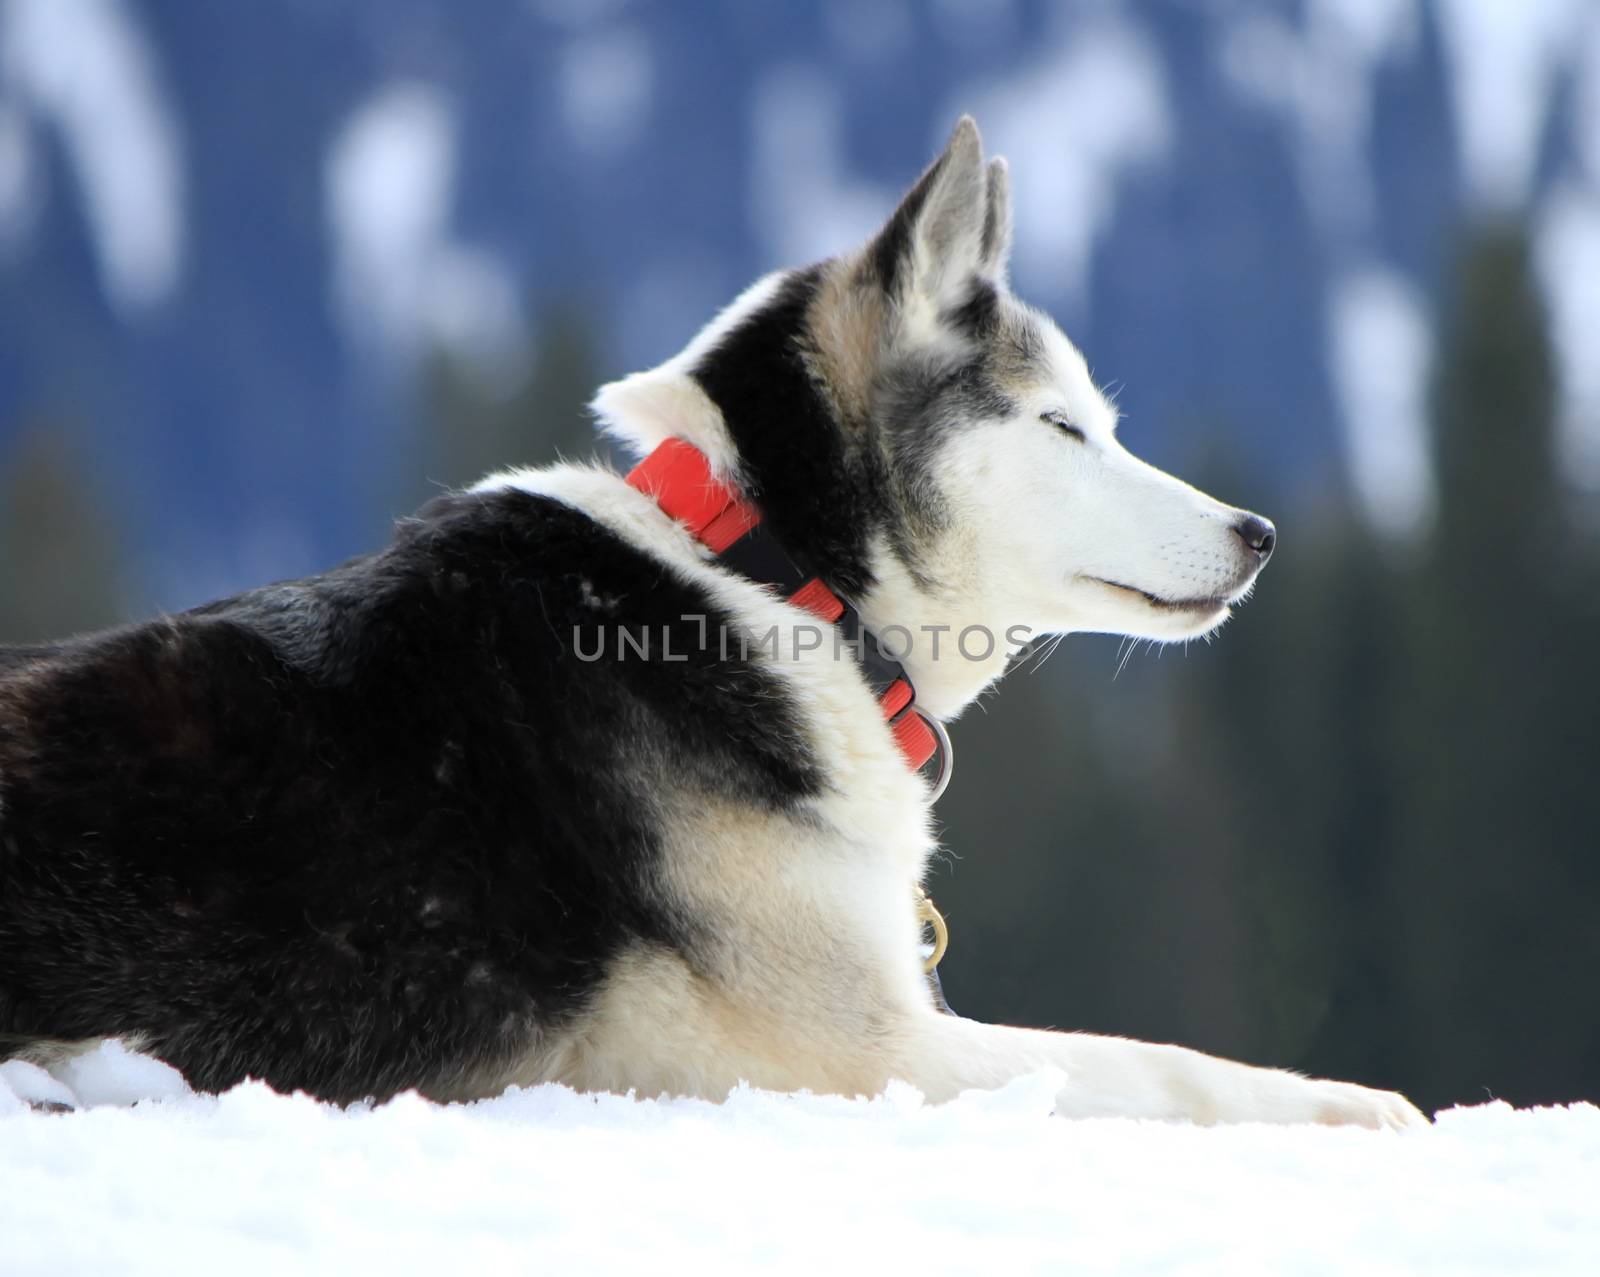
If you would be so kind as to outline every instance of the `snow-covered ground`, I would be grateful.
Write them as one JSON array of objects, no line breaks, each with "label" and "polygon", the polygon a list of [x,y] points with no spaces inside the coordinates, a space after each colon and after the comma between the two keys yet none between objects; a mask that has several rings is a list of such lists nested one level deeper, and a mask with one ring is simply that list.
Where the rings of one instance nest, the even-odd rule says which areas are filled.
[{"label": "snow-covered ground", "polygon": [[341,1110],[249,1083],[216,1098],[191,1095],[166,1067],[108,1046],[63,1076],[86,1108],[62,1115],[32,1111],[16,1097],[52,1086],[25,1065],[0,1066],[0,1273],[529,1272],[825,1272],[1359,1274],[1600,1273],[1600,1108],[1517,1110],[1500,1103],[1445,1112],[1433,1129],[1393,1135],[1346,1129],[1245,1127],[1206,1129],[1119,1120],[1064,1122],[1049,1117],[1058,1077],[1042,1076],[933,1108],[907,1087],[872,1102],[739,1091],[723,1104],[583,1096],[553,1085],[470,1105],[439,1106],[409,1095],[379,1107]]}]

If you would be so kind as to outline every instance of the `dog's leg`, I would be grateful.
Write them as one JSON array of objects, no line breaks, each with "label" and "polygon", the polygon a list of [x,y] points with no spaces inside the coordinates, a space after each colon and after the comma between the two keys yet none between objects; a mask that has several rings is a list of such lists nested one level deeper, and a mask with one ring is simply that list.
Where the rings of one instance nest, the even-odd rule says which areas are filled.
[{"label": "dog's leg", "polygon": [[77,1098],[69,1087],[40,1066],[22,1059],[11,1059],[0,1063],[0,1112],[4,1112],[9,1102],[21,1104],[39,1112],[71,1112],[79,1107]]},{"label": "dog's leg", "polygon": [[1352,1124],[1375,1128],[1400,1128],[1427,1123],[1427,1119],[1402,1096],[1347,1083],[1307,1078],[1283,1071],[1247,1066],[1179,1047],[1090,1035],[988,1025],[951,1016],[919,1014],[906,1041],[907,1054],[896,1073],[936,1102],[951,1098],[967,1089],[992,1089],[1025,1074],[1047,1068],[1060,1069],[1067,1077],[1056,1099],[1056,1113],[1069,1117],[1119,1116],[1158,1119],[1184,1119],[1203,1124],[1242,1122]]}]

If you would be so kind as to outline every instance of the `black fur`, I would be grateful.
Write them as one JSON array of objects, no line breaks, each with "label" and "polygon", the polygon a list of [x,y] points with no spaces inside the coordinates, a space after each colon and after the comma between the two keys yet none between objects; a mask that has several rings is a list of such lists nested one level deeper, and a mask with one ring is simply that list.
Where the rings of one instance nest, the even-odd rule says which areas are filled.
[{"label": "black fur", "polygon": [[[573,508],[519,492],[444,497],[401,526],[391,548],[318,577],[264,588],[186,614],[50,647],[0,650],[0,1054],[43,1041],[133,1035],[204,1089],[252,1076],[340,1101],[412,1088],[446,1092],[515,1060],[584,1011],[616,955],[632,945],[668,946],[696,968],[716,938],[671,903],[660,876],[662,796],[701,793],[786,809],[825,785],[781,682],[702,635],[733,627],[694,586]],[[916,549],[944,519],[927,474],[942,431],[1012,409],[999,387],[1028,355],[1026,324],[1010,335],[996,288],[980,279],[943,321],[969,345],[965,358],[904,351],[878,373],[863,420],[846,420],[819,380],[810,322],[824,268],[791,273],[767,305],[730,330],[693,373],[723,414],[767,527],[796,560],[850,597],[873,586],[870,546],[880,533],[919,577]],[[947,157],[925,173],[862,262],[856,286],[886,289],[892,316],[917,220]],[[615,627],[650,636],[656,659],[617,657]],[[614,644],[600,661],[582,661],[603,628]]]},{"label": "black fur", "polygon": [[817,291],[821,267],[793,272],[770,302],[730,331],[694,370],[694,377],[720,409],[739,454],[748,489],[781,542],[812,571],[822,574],[835,588],[857,597],[874,583],[869,561],[870,535],[882,517],[884,472],[876,453],[862,439],[848,440],[835,412],[807,365],[807,312]]},{"label": "black fur", "polygon": [[968,297],[961,305],[946,311],[942,317],[947,325],[976,343],[988,342],[998,335],[1000,327],[1000,303],[997,289],[986,280],[975,280]]},{"label": "black fur", "polygon": [[[136,1034],[201,1088],[222,1088],[248,1075],[341,1101],[451,1083],[512,1059],[583,1010],[611,958],[632,944],[668,946],[696,962],[697,922],[676,912],[656,885],[661,852],[654,803],[670,768],[673,789],[736,794],[762,805],[788,807],[823,785],[780,684],[754,664],[700,645],[696,614],[723,621],[699,590],[576,510],[550,499],[504,492],[441,498],[401,526],[391,548],[318,577],[265,588],[184,614],[47,648],[0,650],[0,1053],[37,1040]],[[682,662],[575,658],[572,632],[617,623],[671,633]]]},{"label": "black fur", "polygon": [[867,262],[879,286],[892,297],[905,281],[902,277],[902,269],[909,258],[917,225],[930,192],[949,161],[949,153],[945,152],[927,169],[897,207],[890,219],[868,249]]},{"label": "black fur", "polygon": [[[746,488],[788,553],[848,597],[858,597],[875,583],[869,553],[875,535],[883,533],[891,550],[925,586],[918,551],[947,521],[929,471],[947,430],[1014,413],[1016,404],[1001,388],[1006,376],[1034,363],[1041,354],[1029,323],[1007,323],[998,290],[987,280],[975,278],[966,299],[941,315],[951,334],[966,338],[968,356],[952,364],[945,353],[908,352],[879,369],[869,420],[849,422],[812,373],[809,316],[826,265],[791,273],[769,302],[730,330],[693,370],[693,376],[718,407],[739,454]],[[871,269],[856,286],[878,287]]]}]

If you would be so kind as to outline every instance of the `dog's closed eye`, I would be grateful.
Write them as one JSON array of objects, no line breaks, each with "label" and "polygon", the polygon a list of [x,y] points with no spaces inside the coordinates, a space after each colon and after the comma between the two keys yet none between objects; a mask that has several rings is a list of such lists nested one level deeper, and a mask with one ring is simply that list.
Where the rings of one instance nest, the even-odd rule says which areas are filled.
[{"label": "dog's closed eye", "polygon": [[1052,410],[1041,413],[1041,420],[1058,428],[1068,435],[1080,442],[1084,442],[1086,437],[1082,429],[1071,422],[1062,412]]}]

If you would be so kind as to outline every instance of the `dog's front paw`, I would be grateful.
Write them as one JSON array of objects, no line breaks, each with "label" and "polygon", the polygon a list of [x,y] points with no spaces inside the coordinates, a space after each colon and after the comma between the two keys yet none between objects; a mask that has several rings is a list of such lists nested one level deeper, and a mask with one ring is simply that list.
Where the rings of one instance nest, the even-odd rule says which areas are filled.
[{"label": "dog's front paw", "polygon": [[25,1107],[38,1112],[71,1112],[79,1107],[78,1099],[69,1087],[36,1064],[14,1059],[0,1063],[0,1112]]},{"label": "dog's front paw", "polygon": [[1325,1125],[1356,1125],[1374,1129],[1396,1130],[1428,1125],[1431,1120],[1400,1093],[1378,1090],[1350,1083],[1317,1079],[1304,1079],[1302,1084],[1310,1090],[1305,1097],[1307,1115],[1303,1120]]}]

